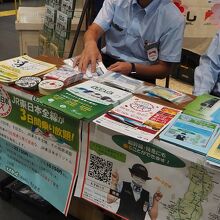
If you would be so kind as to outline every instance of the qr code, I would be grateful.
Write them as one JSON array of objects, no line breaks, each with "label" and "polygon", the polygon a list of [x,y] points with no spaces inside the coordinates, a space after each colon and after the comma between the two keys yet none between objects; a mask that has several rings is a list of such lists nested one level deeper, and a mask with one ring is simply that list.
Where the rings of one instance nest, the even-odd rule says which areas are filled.
[{"label": "qr code", "polygon": [[99,157],[95,155],[91,154],[90,156],[90,160],[89,167],[88,176],[100,181],[104,183],[111,184],[111,176],[113,164],[112,162]]}]

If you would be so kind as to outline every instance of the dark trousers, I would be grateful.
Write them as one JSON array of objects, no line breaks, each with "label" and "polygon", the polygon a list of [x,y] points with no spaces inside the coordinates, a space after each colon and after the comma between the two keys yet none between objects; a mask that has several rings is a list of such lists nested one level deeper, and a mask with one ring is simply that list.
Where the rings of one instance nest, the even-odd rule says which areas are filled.
[{"label": "dark trousers", "polygon": [[[102,61],[103,63],[106,67],[107,68],[111,65],[119,61],[122,61],[123,63],[123,60],[119,60],[109,55],[105,54],[102,53]],[[154,84],[156,84],[156,79],[146,79],[146,78],[144,79],[140,77],[136,76],[131,76],[134,78],[148,82]]]}]

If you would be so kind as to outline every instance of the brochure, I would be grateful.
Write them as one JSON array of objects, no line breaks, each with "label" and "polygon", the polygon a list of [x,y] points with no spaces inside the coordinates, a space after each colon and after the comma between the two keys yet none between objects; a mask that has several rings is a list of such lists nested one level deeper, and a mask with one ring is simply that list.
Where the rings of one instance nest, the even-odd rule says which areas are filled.
[{"label": "brochure", "polygon": [[205,95],[197,96],[196,99],[189,103],[185,108],[184,113],[187,114],[200,118],[208,120],[213,122],[220,123],[220,98],[216,97],[209,94],[203,94]]},{"label": "brochure", "polygon": [[48,73],[44,75],[44,79],[53,79],[58,80],[64,82],[65,87],[66,86],[71,84],[80,80],[82,80],[83,76],[83,74],[76,71],[71,67],[68,65],[63,65],[58,69]]},{"label": "brochure", "polygon": [[89,80],[83,83],[78,84],[56,93],[46,96],[40,98],[40,101],[46,105],[56,109],[67,114],[68,115],[77,119],[89,120],[93,120],[94,118],[99,116],[130,97],[131,97],[131,93],[107,86],[94,81]]},{"label": "brochure", "polygon": [[38,75],[36,76],[42,75],[50,71],[55,69],[56,66],[52,64],[37,60],[30,57],[26,55],[22,55],[24,56],[21,56],[2,61],[0,61],[0,82],[12,82],[23,76],[29,76]]},{"label": "brochure", "polygon": [[69,34],[69,26],[68,28],[70,21],[69,23],[68,15],[58,10],[57,12],[57,16],[55,28],[55,37],[58,39],[62,38],[63,39],[64,39],[68,38]]},{"label": "brochure", "polygon": [[189,96],[187,96],[187,95],[183,93],[172,89],[159,86],[154,86],[156,87],[151,87],[153,88],[149,90],[148,93],[152,94],[159,97],[171,102],[178,103],[182,102],[183,101],[188,97],[189,98]]},{"label": "brochure", "polygon": [[[176,156],[175,151],[172,152],[169,147],[164,146],[162,143],[159,145],[141,141],[98,126],[91,125],[88,129],[89,138],[82,138],[88,140],[84,150],[86,157],[86,166],[84,170],[79,172],[78,181],[82,180],[80,197],[125,219],[140,220],[148,220],[155,219],[159,220],[172,219],[213,219],[209,216],[218,216],[220,189],[220,180],[219,171],[203,165],[197,161],[195,163],[188,159],[181,156]],[[204,158],[201,155],[195,154],[199,158]],[[83,135],[85,130],[83,128]]]},{"label": "brochure", "polygon": [[216,136],[216,137],[210,145],[211,145],[211,147],[209,151],[208,150],[207,158],[207,162],[212,163],[214,162],[215,163],[219,166],[220,166],[220,131],[219,131]]},{"label": "brochure", "polygon": [[134,93],[135,91],[144,85],[144,82],[140,80],[134,79],[130,77],[124,75],[116,72],[110,72],[108,71],[107,73],[102,76],[98,78],[98,81],[111,86],[127,91]]},{"label": "brochure", "polygon": [[62,0],[61,5],[61,11],[69,16],[67,17],[71,19],[73,18],[73,16],[75,10],[76,0]]},{"label": "brochure", "polygon": [[172,143],[198,153],[206,155],[210,147],[210,143],[213,139],[215,137],[217,130],[218,132],[219,125],[215,123],[207,121],[208,120],[201,119],[188,115],[182,113],[182,114],[177,115],[175,119],[159,136],[161,139]]},{"label": "brochure", "polygon": [[93,121],[97,124],[107,128],[111,128],[113,130],[128,136],[132,137],[148,142],[150,141],[161,132],[170,121],[174,118],[176,114],[181,111],[176,109],[171,108],[161,105],[136,97],[133,97],[96,119]]},{"label": "brochure", "polygon": [[[103,63],[97,61],[96,66],[96,72],[92,73],[91,70],[90,64],[88,67],[85,74],[84,74],[83,78],[86,79],[95,79],[103,75],[107,72],[107,70]],[[73,58],[66,59],[65,58],[64,63],[71,66],[72,68],[75,64],[76,61],[74,56]],[[77,65],[76,67],[75,65],[74,70],[80,72]]]}]

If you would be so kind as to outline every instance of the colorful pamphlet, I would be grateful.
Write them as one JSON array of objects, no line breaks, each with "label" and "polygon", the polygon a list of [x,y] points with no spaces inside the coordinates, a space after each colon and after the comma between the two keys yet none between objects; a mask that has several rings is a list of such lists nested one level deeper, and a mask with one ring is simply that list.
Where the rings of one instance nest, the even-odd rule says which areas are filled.
[{"label": "colorful pamphlet", "polygon": [[127,91],[134,93],[135,91],[144,85],[144,82],[140,80],[135,79],[124,75],[116,72],[109,72],[109,71],[101,77],[98,78],[98,81],[111,86]]},{"label": "colorful pamphlet", "polygon": [[219,125],[215,123],[188,115],[182,113],[178,115],[166,129],[159,135],[160,139],[170,142],[174,144],[198,153],[206,155],[210,148],[210,144],[214,137],[215,137],[217,130],[218,132]]},{"label": "colorful pamphlet", "polygon": [[61,3],[61,11],[69,16],[67,17],[71,19],[72,17],[73,19],[74,9],[75,11],[76,0],[62,0]]},{"label": "colorful pamphlet", "polygon": [[143,141],[149,142],[162,131],[169,122],[174,118],[176,114],[181,111],[176,109],[171,108],[161,105],[136,97],[133,97],[128,100],[124,102],[120,105],[109,111],[103,115],[98,118],[94,120],[95,123],[104,127],[109,128],[122,134],[139,139]]},{"label": "colorful pamphlet", "polygon": [[[84,79],[95,79],[103,75],[107,72],[107,70],[103,63],[97,61],[96,64],[96,70],[93,74],[91,71],[91,69],[90,64],[88,67],[85,74],[83,76]],[[72,68],[75,64],[76,60],[75,60],[76,58],[74,57],[72,58],[66,59],[65,58],[64,63],[71,66]],[[80,72],[77,65],[76,67],[75,65],[74,69],[75,71]]]},{"label": "colorful pamphlet", "polygon": [[54,9],[55,8],[48,5],[45,5],[46,13],[45,11],[44,25],[44,29],[47,34],[48,32],[48,38],[51,39],[54,29],[56,21],[56,10]]},{"label": "colorful pamphlet", "polygon": [[51,79],[58,80],[63,82],[65,86],[69,85],[80,80],[82,80],[83,76],[83,74],[79,72],[74,70],[74,68],[69,66],[70,65],[63,65],[58,69],[48,73],[44,75],[44,79]]},{"label": "colorful pamphlet", "polygon": [[172,89],[159,86],[154,86],[156,87],[151,87],[153,88],[149,90],[148,93],[152,94],[159,97],[171,102],[178,103],[183,101],[188,97],[187,95],[183,93]]},{"label": "colorful pamphlet", "polygon": [[211,147],[207,154],[207,162],[211,163],[215,163],[216,165],[220,166],[220,131],[219,131],[216,136],[216,137],[210,145],[211,145]]},{"label": "colorful pamphlet", "polygon": [[57,11],[57,16],[55,28],[55,35],[56,39],[60,39],[61,38],[65,39],[68,38],[69,34],[68,30],[69,30],[70,19],[68,19],[68,15],[58,10]]},{"label": "colorful pamphlet", "polygon": [[184,113],[187,114],[200,118],[208,120],[213,122],[220,123],[220,98],[213,96],[209,94],[203,94],[203,95],[196,97],[196,99],[189,103],[185,108]]},{"label": "colorful pamphlet", "polygon": [[2,61],[0,61],[0,82],[13,82],[19,78],[23,76],[37,76],[42,75],[50,71],[54,70],[56,66],[52,64],[37,60],[25,55]]},{"label": "colorful pamphlet", "polygon": [[78,84],[61,91],[48,96],[45,96],[39,99],[46,105],[52,107],[67,114],[72,117],[77,119],[90,120],[94,119],[94,118],[99,116],[130,97],[131,97],[131,93],[107,86],[94,81],[89,80],[83,83]]}]

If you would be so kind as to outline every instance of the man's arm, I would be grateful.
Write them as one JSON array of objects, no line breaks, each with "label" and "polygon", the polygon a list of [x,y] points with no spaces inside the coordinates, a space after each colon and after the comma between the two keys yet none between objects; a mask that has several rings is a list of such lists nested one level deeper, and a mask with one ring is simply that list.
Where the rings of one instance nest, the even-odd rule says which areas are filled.
[{"label": "man's arm", "polygon": [[96,62],[97,60],[101,60],[101,55],[99,50],[97,44],[98,39],[101,37],[104,32],[104,30],[98,25],[94,23],[88,28],[84,36],[84,48],[79,58],[79,65],[78,63],[79,70],[85,73],[87,68],[90,63],[91,65],[91,71],[94,72],[95,72],[96,66]]},{"label": "man's arm", "polygon": [[154,194],[153,199],[153,203],[151,208],[149,212],[149,217],[150,215],[151,220],[156,220],[158,215],[158,206],[159,202],[163,196],[161,192],[159,191],[158,191]]},{"label": "man's arm", "polygon": [[220,33],[219,31],[213,39],[207,51],[204,55],[201,56],[199,66],[195,69],[194,78],[194,89],[193,94],[196,95],[200,95],[206,93],[210,93],[212,90],[218,78],[218,75],[220,71]]},{"label": "man's arm", "polygon": [[[136,76],[140,79],[144,80],[148,80],[158,78],[164,78],[170,73],[171,67],[171,63],[166,62],[162,61],[158,61],[158,63],[152,65],[136,64],[135,63],[136,72]],[[125,75],[129,75],[131,71],[132,66],[130,63],[126,62],[116,62],[115,64],[111,65],[108,69],[108,70],[116,72],[119,72]]]}]

